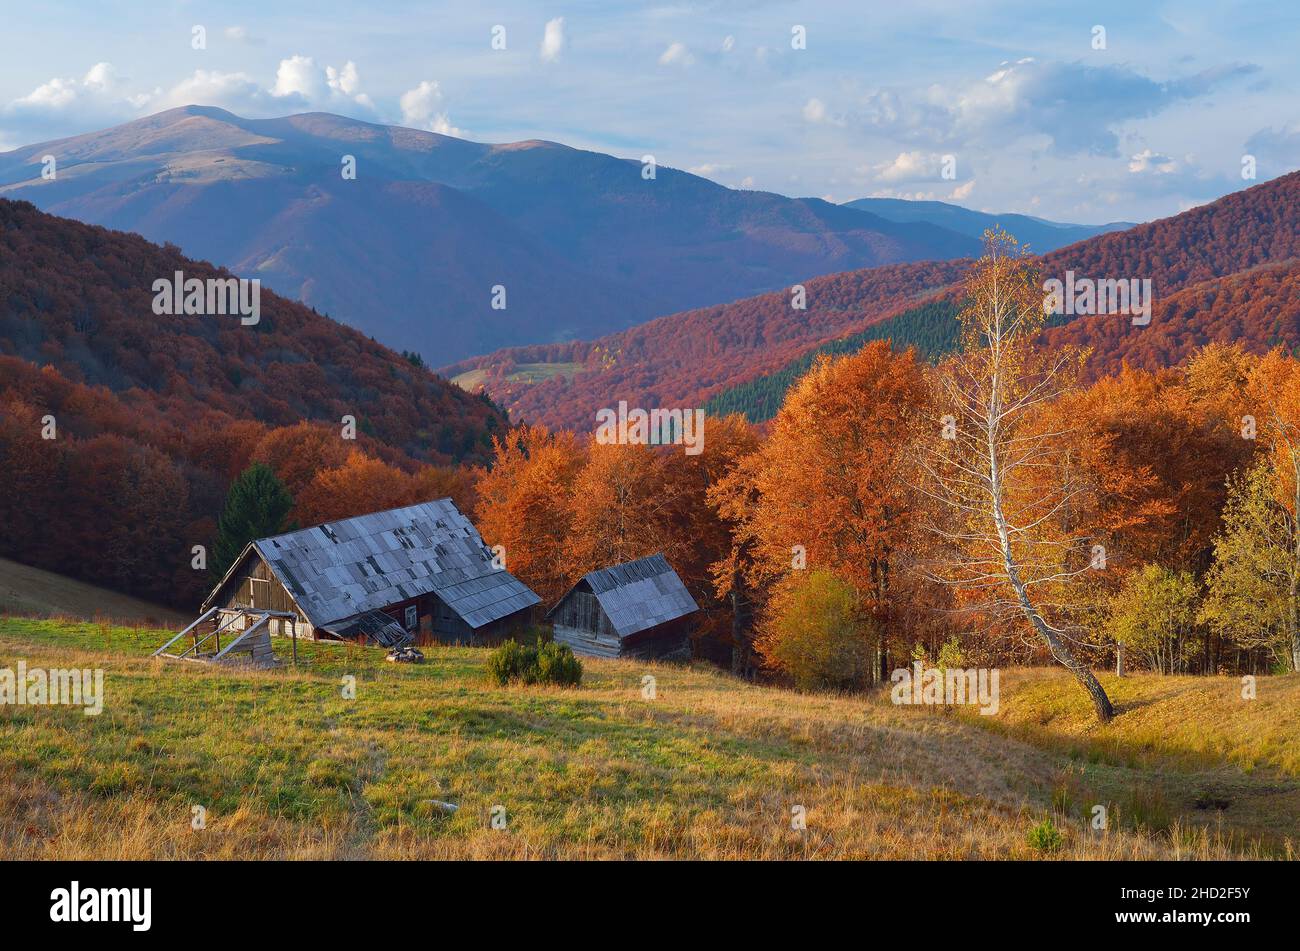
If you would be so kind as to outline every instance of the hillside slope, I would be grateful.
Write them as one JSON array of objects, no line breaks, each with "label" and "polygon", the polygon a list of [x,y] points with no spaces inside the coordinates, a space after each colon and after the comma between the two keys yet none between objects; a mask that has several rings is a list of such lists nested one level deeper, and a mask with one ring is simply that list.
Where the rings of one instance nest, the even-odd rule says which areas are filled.
[{"label": "hillside slope", "polygon": [[44,214],[28,203],[0,200],[0,354],[52,369],[71,383],[105,387],[128,403],[142,402],[187,428],[212,413],[280,425],[315,419],[337,423],[343,414],[353,414],[364,431],[417,459],[481,458],[488,430],[503,423],[495,409],[353,330],[262,288],[260,323],[245,327],[238,317],[155,316],[153,282],[181,271],[188,278],[208,279],[222,274],[210,264],[183,257],[175,248],[158,247],[141,238]]},{"label": "hillside slope", "polygon": [[238,316],[166,316],[153,313],[153,282],[160,278],[211,278],[222,272],[143,239],[47,215],[28,204],[0,200],[0,509],[0,555],[154,601],[191,609],[211,583],[205,564],[195,562],[196,545],[211,551],[227,489],[265,439],[278,439],[308,473],[321,460],[300,440],[307,429],[333,450],[337,466],[355,449],[411,472],[423,465],[486,461],[492,436],[509,426],[500,410],[349,328],[269,292],[262,292],[260,322],[245,327]]},{"label": "hillside slope", "polygon": [[151,627],[161,624],[176,625],[177,631],[188,625],[194,618],[168,608],[6,559],[0,557],[0,616],[11,615],[40,617],[51,616],[92,620],[105,619],[122,625],[136,623]]},{"label": "hillside slope", "polygon": [[[746,684],[718,672],[623,661],[588,661],[580,689],[488,686],[483,649],[435,648],[419,668],[383,663],[381,650],[300,644],[299,668],[277,642],[285,668],[255,672],[149,660],[166,633],[0,618],[0,666],[24,657],[30,666],[104,668],[105,708],[97,718],[68,707],[8,707],[0,718],[0,852],[11,858],[852,858],[856,859],[1075,858],[1208,858],[1286,854],[1300,836],[1300,768],[1295,731],[1300,682],[1295,676],[1260,678],[1259,697],[1245,713],[1231,678],[1103,677],[1119,701],[1120,713],[1109,727],[1096,727],[1063,671],[1008,671],[998,717],[892,706],[886,697],[806,695]],[[1064,833],[1061,850],[1035,852],[1026,833],[1046,816]],[[1089,830],[1093,804],[1107,805],[1109,830],[1100,835]],[[337,684],[344,672],[357,677],[357,699],[343,700]],[[205,806],[207,826],[199,835],[188,824],[193,804]],[[641,698],[642,676],[656,677],[656,699]],[[791,828],[795,806],[803,806],[807,831]],[[490,828],[491,811],[504,807],[506,828]]]},{"label": "hillside slope", "polygon": [[[779,295],[736,302],[724,308],[672,315],[637,329],[654,329],[655,348],[634,352],[612,366],[590,358],[617,351],[625,337],[608,337],[555,354],[529,349],[505,352],[455,365],[448,373],[478,370],[478,379],[516,415],[575,428],[589,428],[594,407],[611,406],[624,397],[645,406],[703,405],[747,412],[754,420],[770,417],[795,364],[806,366],[808,351],[878,324],[898,346],[916,345],[928,356],[938,355],[954,338],[943,303],[951,300],[965,264],[948,261],[929,269],[923,264],[850,273],[809,282],[809,319],[795,316],[794,325],[807,328],[794,342],[775,328],[791,315],[781,312]],[[1109,372],[1130,356],[1136,365],[1168,365],[1207,340],[1239,339],[1255,350],[1300,343],[1295,317],[1294,282],[1286,274],[1300,254],[1300,173],[1291,173],[1174,216],[1073,244],[1040,257],[1043,278],[1064,278],[1069,270],[1081,278],[1151,280],[1154,304],[1152,323],[1136,327],[1128,316],[1060,317],[1047,342],[1068,340],[1094,348],[1093,374]],[[754,332],[736,346],[737,360],[697,358],[700,341],[728,340],[728,322],[761,311],[772,319],[750,322]],[[535,361],[581,361],[584,370],[574,377],[535,383],[510,376],[516,363]],[[901,275],[929,276],[910,284],[917,294],[889,296],[877,292],[883,277],[895,284]],[[827,307],[821,298],[831,287],[841,291]],[[904,313],[923,305],[934,305],[920,314]]]},{"label": "hillside slope", "polygon": [[[788,290],[715,307],[671,315],[596,341],[513,349],[457,363],[441,371],[474,388],[481,386],[515,419],[581,430],[592,428],[596,411],[625,399],[633,406],[701,407],[712,394],[777,368],[810,347],[845,335],[909,307],[961,279],[969,260],[897,265],[811,279],[805,283],[807,309],[794,310]],[[543,375],[538,366],[566,364],[564,374]]]},{"label": "hillside slope", "polygon": [[[662,165],[648,181],[639,162],[542,141],[492,145],[317,113],[251,121],[217,108],[188,106],[85,135],[0,153],[0,195],[30,200],[48,211],[174,243],[190,255],[210,260],[324,310],[394,347],[416,350],[433,366],[509,345],[599,336],[664,313],[751,296],[808,276],[894,262],[965,256],[977,248],[971,237],[925,223],[901,223],[822,201],[731,189]],[[58,160],[58,176],[49,182],[39,175],[45,154]],[[494,286],[507,288],[506,310],[492,309]],[[343,156],[356,158],[356,179],[341,177]]]}]

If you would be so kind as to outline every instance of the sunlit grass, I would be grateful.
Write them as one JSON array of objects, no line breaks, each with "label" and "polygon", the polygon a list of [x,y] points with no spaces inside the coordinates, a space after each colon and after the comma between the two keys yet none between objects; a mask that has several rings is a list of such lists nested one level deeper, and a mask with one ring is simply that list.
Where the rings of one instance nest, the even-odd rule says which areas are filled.
[{"label": "sunlit grass", "polygon": [[[267,672],[149,659],[166,633],[50,620],[0,619],[0,666],[104,667],[107,698],[98,718],[67,707],[0,707],[0,855],[10,857],[315,857],[1090,858],[1285,856],[1298,834],[1294,682],[1261,677],[1259,693],[1288,690],[1276,707],[1251,707],[1244,727],[1217,694],[1231,682],[1132,678],[1116,689],[1122,712],[1114,727],[1096,729],[1054,671],[1016,671],[1005,677],[1002,715],[992,719],[892,707],[884,697],[806,695],[748,685],[711,669],[588,660],[582,688],[492,687],[484,675],[485,650],[428,647],[424,666],[387,665],[380,650],[303,643],[294,669],[286,641],[274,643],[285,666]],[[1049,816],[1063,834],[1061,847],[1045,853],[1031,846],[1029,830]],[[1090,807],[1105,802],[1113,819],[1106,834],[1089,831]],[[1203,692],[1208,726],[1200,733],[1189,722]],[[656,699],[642,699],[641,678],[656,677]],[[206,829],[191,829],[194,806],[206,809]],[[490,820],[495,806],[504,808],[506,828],[493,829]],[[343,697],[343,677],[356,677],[356,700]],[[806,812],[807,830],[791,828],[796,805]],[[1162,723],[1171,741],[1165,753],[1156,742]]]}]

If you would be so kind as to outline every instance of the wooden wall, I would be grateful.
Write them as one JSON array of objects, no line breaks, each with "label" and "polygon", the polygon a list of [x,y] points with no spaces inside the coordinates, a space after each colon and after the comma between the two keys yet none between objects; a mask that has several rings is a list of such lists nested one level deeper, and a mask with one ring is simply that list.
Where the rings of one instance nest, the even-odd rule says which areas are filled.
[{"label": "wooden wall", "polygon": [[[521,632],[533,619],[533,609],[525,609],[477,629],[472,628],[433,593],[385,606],[381,610],[402,626],[406,627],[406,607],[416,606],[417,616],[414,631],[417,644],[493,645]],[[296,626],[299,638],[316,638],[319,634],[294,603],[292,597],[256,552],[250,552],[212,600],[210,605],[225,608],[263,608],[297,614]],[[271,619],[272,635],[292,636],[291,622]]]},{"label": "wooden wall", "polygon": [[[248,553],[244,560],[210,602],[211,606],[226,608],[262,608],[276,611],[294,613],[298,620],[292,623],[286,620],[271,619],[271,634],[290,637],[295,626],[299,637],[314,638],[317,632],[295,604],[291,596],[255,551]],[[234,629],[242,629],[237,623]]]},{"label": "wooden wall", "polygon": [[606,658],[627,657],[650,659],[672,655],[690,656],[689,634],[693,623],[690,616],[673,620],[622,639],[618,637],[595,596],[589,592],[576,590],[569,593],[552,617],[554,639],[569,646],[577,654]]}]

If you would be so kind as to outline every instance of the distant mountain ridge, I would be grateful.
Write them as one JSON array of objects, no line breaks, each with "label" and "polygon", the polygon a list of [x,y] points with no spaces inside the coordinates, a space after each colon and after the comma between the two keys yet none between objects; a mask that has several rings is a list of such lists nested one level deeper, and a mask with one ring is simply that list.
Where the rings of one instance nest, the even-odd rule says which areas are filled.
[{"label": "distant mountain ridge", "polygon": [[926,222],[978,239],[987,229],[999,226],[1017,237],[1021,244],[1028,245],[1034,253],[1043,254],[1097,235],[1135,227],[1132,222],[1113,222],[1102,225],[1084,225],[1054,222],[1033,216],[1010,213],[994,214],[976,211],[947,202],[888,198],[865,198],[846,202],[845,206],[870,212],[892,221],[903,223]]},{"label": "distant mountain ridge", "polygon": [[[390,346],[419,352],[433,366],[507,346],[601,336],[662,314],[751,296],[816,275],[899,262],[963,257],[978,249],[973,238],[926,222],[900,222],[824,201],[737,190],[661,165],[648,181],[640,163],[541,140],[493,145],[318,113],[251,121],[217,108],[188,106],[96,132],[0,153],[0,196],[30,200],[46,211],[176,244],[189,256],[209,260],[340,318]],[[58,175],[50,182],[40,175],[43,155],[55,156]],[[355,158],[356,179],[342,177],[345,155]]]},{"label": "distant mountain ridge", "polygon": [[[768,418],[814,348],[838,353],[872,339],[887,337],[900,347],[916,345],[924,357],[937,357],[956,343],[952,303],[968,260],[854,271],[808,281],[808,311],[792,312],[786,295],[769,295],[664,317],[624,334],[568,345],[562,354],[529,348],[508,350],[446,368],[451,375],[470,371],[518,418],[581,429],[590,428],[595,409],[626,399],[635,406],[707,405],[715,411],[743,411],[756,420]],[[1109,315],[1054,320],[1045,344],[1068,342],[1092,348],[1088,374],[1114,372],[1126,361],[1148,368],[1175,363],[1203,343],[1239,341],[1256,352],[1275,345],[1300,346],[1300,175],[1298,171],[1234,193],[1169,218],[1096,236],[1041,256],[1043,277],[1061,277],[1068,271],[1099,278],[1150,278],[1155,294],[1154,318],[1149,326],[1137,327],[1125,316]],[[571,368],[562,378],[547,377],[534,362],[567,361]],[[715,340],[729,341],[729,349],[714,354],[708,349]]]}]

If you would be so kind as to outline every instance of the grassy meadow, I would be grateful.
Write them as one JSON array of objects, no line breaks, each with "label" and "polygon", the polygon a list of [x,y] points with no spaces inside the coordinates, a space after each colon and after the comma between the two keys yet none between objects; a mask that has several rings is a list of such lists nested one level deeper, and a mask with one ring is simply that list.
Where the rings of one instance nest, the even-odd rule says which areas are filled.
[{"label": "grassy meadow", "polygon": [[[1300,842],[1300,676],[1259,678],[1257,700],[1242,700],[1237,678],[1104,677],[1120,713],[1108,727],[1094,724],[1086,696],[1062,672],[1031,669],[1004,672],[999,715],[892,706],[886,692],[867,696],[808,695],[749,685],[709,668],[584,659],[584,683],[578,689],[488,685],[484,649],[427,648],[424,666],[388,665],[380,649],[300,644],[298,668],[289,663],[289,642],[275,640],[284,668],[262,672],[149,658],[167,633],[86,622],[0,617],[0,667],[103,667],[106,699],[99,717],[68,707],[0,706],[0,858],[733,858],[756,859],[1291,858]],[[1095,832],[1088,822],[1097,803],[1107,806],[1108,830]],[[791,828],[794,806],[803,806],[807,829]],[[343,698],[343,677],[356,677],[356,699]],[[206,828],[192,829],[193,807],[206,809]],[[494,806],[504,806],[505,829],[491,827]],[[655,699],[643,698],[644,675],[655,677]]]}]

